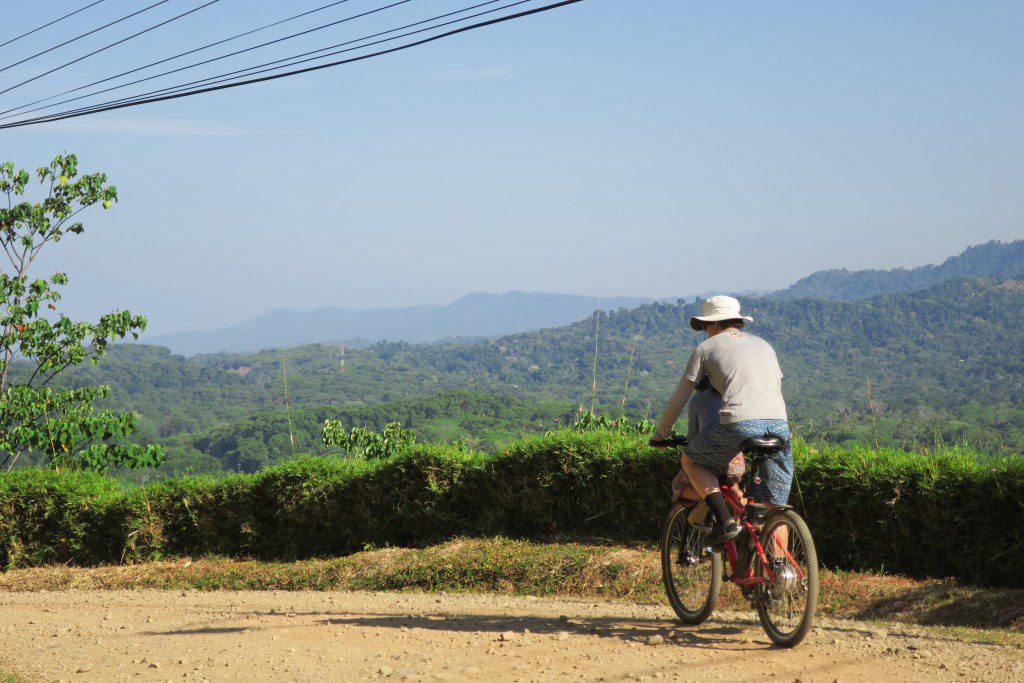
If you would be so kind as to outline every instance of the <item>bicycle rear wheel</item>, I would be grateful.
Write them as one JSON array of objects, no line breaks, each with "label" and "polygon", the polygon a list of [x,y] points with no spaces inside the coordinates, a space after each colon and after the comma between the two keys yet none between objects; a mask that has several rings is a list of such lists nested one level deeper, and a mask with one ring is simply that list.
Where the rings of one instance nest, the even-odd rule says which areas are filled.
[{"label": "bicycle rear wheel", "polygon": [[663,579],[668,599],[679,619],[686,624],[695,625],[704,622],[713,612],[722,587],[723,561],[720,553],[713,552],[707,543],[708,537],[707,533],[690,525],[687,520],[689,509],[677,505],[669,514],[664,527],[661,551]]},{"label": "bicycle rear wheel", "polygon": [[768,580],[764,565],[759,556],[755,558],[755,576],[766,577],[766,582],[757,586],[756,605],[761,624],[771,641],[780,647],[794,647],[802,641],[813,625],[818,595],[819,581],[816,551],[811,533],[802,518],[791,509],[770,516],[764,525],[759,539],[775,575],[775,581]]}]

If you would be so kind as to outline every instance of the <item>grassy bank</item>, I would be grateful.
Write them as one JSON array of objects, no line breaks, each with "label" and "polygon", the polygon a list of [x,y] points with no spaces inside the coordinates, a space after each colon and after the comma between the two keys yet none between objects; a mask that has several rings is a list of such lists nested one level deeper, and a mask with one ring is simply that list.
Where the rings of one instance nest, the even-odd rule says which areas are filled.
[{"label": "grassy bank", "polygon": [[[580,433],[565,431],[516,442],[494,455],[435,445],[418,445],[390,459],[366,462],[319,458],[299,460],[253,474],[214,479],[183,478],[129,490],[106,478],[83,473],[24,471],[0,476],[0,566],[11,568],[52,564],[96,565],[211,555],[277,561],[346,555],[369,546],[421,547],[459,537],[559,538],[625,545],[656,543],[667,506],[667,486],[678,465],[674,455],[648,448],[642,440],[604,432]],[[845,571],[882,571],[917,577],[956,577],[969,584],[1024,587],[1024,459],[979,462],[971,453],[951,451],[925,456],[887,450],[799,449],[792,501],[808,517],[824,566]]]},{"label": "grassy bank", "polygon": [[14,673],[9,666],[4,662],[0,662],[0,683],[28,683],[28,679]]},{"label": "grassy bank", "polygon": [[[388,549],[364,551],[339,559],[275,563],[217,558],[84,568],[50,567],[15,570],[0,575],[0,591],[125,589],[224,590],[396,590],[457,591],[625,599],[641,602],[665,602],[657,549],[598,546],[579,544],[543,544],[505,539],[460,539],[423,549]],[[971,588],[949,580],[916,580],[882,575],[825,571],[821,583],[820,615],[842,618],[880,619],[932,626],[950,626],[995,629],[1024,633],[1024,590]],[[746,609],[738,590],[727,585],[720,603],[721,608]]]}]

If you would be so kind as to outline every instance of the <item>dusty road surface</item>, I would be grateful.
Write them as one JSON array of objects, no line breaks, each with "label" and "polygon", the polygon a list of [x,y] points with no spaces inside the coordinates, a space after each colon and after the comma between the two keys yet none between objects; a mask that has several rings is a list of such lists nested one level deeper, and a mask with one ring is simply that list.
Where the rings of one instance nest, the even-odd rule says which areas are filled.
[{"label": "dusty road surface", "polygon": [[804,681],[954,680],[959,681],[1024,680],[1024,651],[1014,647],[964,643],[921,628],[848,621],[826,621],[796,650],[772,649],[751,612],[721,614],[700,628],[675,627],[668,607],[605,601],[497,596],[393,593],[100,591],[94,592],[0,593],[0,661],[31,681],[306,681],[372,679],[405,680],[553,680]]}]

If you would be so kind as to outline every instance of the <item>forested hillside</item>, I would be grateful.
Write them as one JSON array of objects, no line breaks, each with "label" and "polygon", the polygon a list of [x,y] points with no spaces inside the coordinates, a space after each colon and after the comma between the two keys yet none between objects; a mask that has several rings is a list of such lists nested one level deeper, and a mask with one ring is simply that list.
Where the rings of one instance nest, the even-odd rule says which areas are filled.
[{"label": "forested hillside", "polygon": [[415,431],[420,440],[430,442],[460,442],[469,447],[482,447],[490,450],[525,433],[541,433],[566,422],[573,408],[568,402],[552,400],[526,402],[509,395],[481,394],[463,391],[447,391],[422,399],[343,407],[327,406],[299,409],[287,412],[261,412],[240,420],[216,427],[200,435],[189,434],[173,441],[172,456],[177,467],[189,467],[196,472],[214,472],[221,470],[252,472],[280,461],[283,455],[332,452],[322,444],[321,431],[325,419],[340,420],[343,424],[363,426],[379,432],[389,422],[397,422]]},{"label": "forested hillside", "polygon": [[1024,273],[1024,239],[1007,243],[994,241],[970,247],[960,254],[949,258],[943,264],[888,270],[869,270],[851,271],[844,269],[819,271],[801,279],[791,286],[774,294],[782,298],[821,298],[838,301],[861,299],[883,294],[893,294],[922,290],[949,279],[971,277],[1013,278]]},{"label": "forested hillside", "polygon": [[[1019,452],[1024,449],[1024,287],[1021,280],[974,279],[949,281],[920,292],[848,302],[748,297],[743,304],[756,320],[749,329],[775,344],[786,376],[784,386],[795,426],[805,437],[919,447],[940,442],[967,442],[993,452]],[[278,427],[258,430],[268,450],[254,459],[274,461],[291,453],[283,426],[285,368],[294,420],[303,421],[329,416],[374,425],[386,418],[359,411],[376,404],[398,401],[386,409],[398,420],[420,400],[452,389],[503,395],[529,402],[556,401],[523,420],[546,419],[578,404],[591,405],[595,321],[594,316],[571,325],[472,343],[380,343],[364,349],[350,349],[342,361],[337,348],[317,345],[255,354],[215,354],[186,359],[152,347],[115,346],[103,365],[74,371],[72,380],[111,383],[114,403],[142,414],[142,436],[165,439],[182,454],[204,452],[235,469],[227,448],[215,447],[217,436],[262,421]],[[686,326],[697,302],[651,304],[601,315],[596,411],[618,413],[623,400],[631,416],[657,415],[699,336]],[[445,415],[463,425],[450,436],[477,439],[483,446],[497,434],[509,433],[515,421],[468,428],[456,413],[485,414],[469,404]],[[260,411],[279,414],[254,416],[240,426],[224,427]]]}]

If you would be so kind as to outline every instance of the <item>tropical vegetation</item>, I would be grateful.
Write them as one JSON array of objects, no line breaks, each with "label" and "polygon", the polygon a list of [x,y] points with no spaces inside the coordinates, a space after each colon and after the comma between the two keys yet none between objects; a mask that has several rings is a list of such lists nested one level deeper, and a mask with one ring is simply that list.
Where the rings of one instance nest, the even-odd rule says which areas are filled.
[{"label": "tropical vegetation", "polygon": [[[94,403],[109,396],[110,388],[102,385],[61,386],[54,381],[65,371],[88,361],[96,364],[111,340],[144,331],[147,319],[119,310],[103,316],[95,323],[74,321],[58,309],[62,289],[70,280],[61,270],[44,277],[32,277],[33,266],[44,250],[50,251],[64,239],[85,232],[79,214],[97,204],[111,209],[118,195],[103,173],[81,173],[75,155],[61,155],[32,174],[8,162],[0,164],[0,194],[6,195],[7,208],[0,207],[0,242],[8,262],[0,273],[0,468],[15,466],[23,456],[30,455],[24,462],[44,462],[56,468],[80,468],[104,471],[113,467],[139,468],[159,465],[164,454],[159,446],[143,446],[128,440],[138,423],[135,413],[95,409]],[[21,199],[30,189],[34,177],[43,197],[34,202]]]},{"label": "tropical vegetation", "polygon": [[[278,561],[341,555],[370,546],[420,546],[456,537],[505,537],[539,539],[575,539],[648,546],[656,541],[668,503],[668,483],[678,467],[678,454],[646,446],[646,437],[601,429],[578,430],[567,428],[515,441],[494,453],[438,444],[409,444],[385,458],[301,457],[250,475],[178,478],[138,487],[92,473],[28,469],[0,475],[0,568],[64,563],[89,565],[175,557],[226,556]],[[1024,560],[1024,459],[1012,458],[979,462],[977,454],[961,449],[944,449],[924,455],[885,449],[814,447],[799,441],[796,450],[796,479],[791,499],[810,521],[822,563],[832,569],[888,571],[914,576],[953,576],[973,583],[1024,587],[1019,567]]]},{"label": "tropical vegetation", "polygon": [[[542,432],[583,412],[655,419],[699,337],[686,327],[695,302],[653,304],[602,314],[594,375],[596,317],[565,326],[470,343],[413,344],[383,341],[364,349],[348,349],[341,366],[338,347],[315,345],[250,354],[215,354],[185,359],[155,347],[115,345],[103,365],[69,371],[65,387],[111,385],[107,407],[140,414],[138,440],[164,444],[172,471],[251,471],[300,451],[321,452],[320,429],[325,419],[342,420],[346,429],[361,426],[378,430],[391,421],[415,431],[420,441],[460,441],[489,450],[524,433]],[[785,374],[784,387],[795,430],[806,438],[851,446],[855,444],[916,450],[963,443],[983,452],[1008,455],[1024,450],[1024,280],[979,278],[947,281],[923,291],[848,302],[750,297],[743,302],[755,319],[750,329],[775,345]],[[289,394],[286,402],[283,377],[286,368]]]}]

